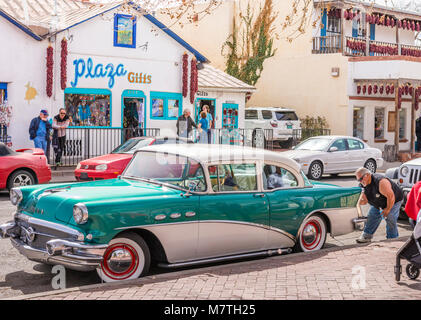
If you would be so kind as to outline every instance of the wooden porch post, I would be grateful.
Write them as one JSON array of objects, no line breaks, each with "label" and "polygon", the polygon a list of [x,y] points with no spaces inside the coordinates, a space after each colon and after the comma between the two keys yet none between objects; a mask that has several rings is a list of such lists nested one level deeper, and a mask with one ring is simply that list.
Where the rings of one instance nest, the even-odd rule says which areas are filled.
[{"label": "wooden porch post", "polygon": [[410,151],[411,154],[415,153],[415,113],[415,101],[416,101],[415,97],[415,93],[414,92],[412,97],[411,112],[411,126]]},{"label": "wooden porch post", "polygon": [[397,159],[399,154],[399,113],[398,102],[399,96],[398,92],[399,92],[400,81],[398,80],[396,81],[395,100],[395,134],[394,138],[395,150],[396,154],[394,155],[396,156],[395,159]]}]

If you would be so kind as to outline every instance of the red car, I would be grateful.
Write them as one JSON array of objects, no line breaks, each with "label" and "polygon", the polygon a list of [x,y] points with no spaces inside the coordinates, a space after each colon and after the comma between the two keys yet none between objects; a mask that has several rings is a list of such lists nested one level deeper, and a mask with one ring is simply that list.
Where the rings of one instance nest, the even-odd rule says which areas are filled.
[{"label": "red car", "polygon": [[14,151],[8,147],[4,143],[0,143],[0,189],[9,189],[16,187],[49,182],[51,179],[51,169],[47,162],[47,159],[42,149],[35,148],[21,149]]},{"label": "red car", "polygon": [[177,137],[172,138],[170,137],[138,137],[127,140],[126,142],[119,146],[109,154],[81,161],[75,169],[75,177],[77,181],[89,181],[115,178],[122,173],[132,158],[135,151],[139,150],[139,149],[150,145],[161,144],[178,144],[193,143],[193,141],[189,139]]}]

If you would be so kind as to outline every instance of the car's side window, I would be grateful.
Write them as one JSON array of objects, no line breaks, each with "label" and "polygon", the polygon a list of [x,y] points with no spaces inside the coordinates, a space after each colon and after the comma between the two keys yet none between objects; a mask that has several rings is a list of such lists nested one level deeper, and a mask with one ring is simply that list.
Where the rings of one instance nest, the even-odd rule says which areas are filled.
[{"label": "car's side window", "polygon": [[246,108],[245,115],[245,119],[248,120],[256,120],[258,119],[258,115],[257,110],[247,110]]},{"label": "car's side window", "polygon": [[219,164],[221,165],[209,166],[209,173],[211,182],[211,186],[214,192],[218,192],[241,191],[257,191],[257,185],[256,164]]},{"label": "car's side window", "polygon": [[349,150],[358,150],[363,149],[363,146],[361,142],[357,140],[353,139],[348,139],[348,142]]},{"label": "car's side window", "polygon": [[186,182],[188,189],[190,186],[192,182],[193,184],[193,191],[201,192],[205,192],[206,190],[206,183],[203,170],[201,165],[197,162],[193,160],[190,160],[188,169],[186,168],[188,171],[186,174]]},{"label": "car's side window", "polygon": [[298,186],[298,182],[295,176],[288,170],[284,168],[277,166],[265,164],[263,170],[263,186],[265,190],[270,190],[278,188],[292,188]]},{"label": "car's side window", "polygon": [[272,111],[268,110],[262,110],[262,115],[263,119],[268,120],[268,119],[272,119]]},{"label": "car's side window", "polygon": [[337,147],[338,149],[338,151],[345,151],[347,150],[346,143],[345,139],[339,139],[335,141],[331,146],[332,147]]}]

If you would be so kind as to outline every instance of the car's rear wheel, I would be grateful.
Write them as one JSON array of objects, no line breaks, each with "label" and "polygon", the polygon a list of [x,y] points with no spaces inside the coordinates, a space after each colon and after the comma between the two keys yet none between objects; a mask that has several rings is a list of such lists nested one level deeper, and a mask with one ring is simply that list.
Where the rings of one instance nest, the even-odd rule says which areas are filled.
[{"label": "car's rear wheel", "polygon": [[103,261],[96,271],[103,282],[113,282],[123,280],[135,279],[146,274],[149,270],[151,259],[149,248],[141,236],[133,232],[128,232],[118,236],[112,240],[111,240],[107,249],[104,254]]},{"label": "car's rear wheel", "polygon": [[326,240],[327,232],[327,228],[326,224],[324,220],[320,215],[314,215],[305,220],[302,228],[298,236],[297,241],[295,248],[297,251],[308,252],[320,250],[324,245]]},{"label": "car's rear wheel", "polygon": [[36,182],[34,175],[30,172],[26,170],[17,170],[8,178],[7,189],[11,189],[15,187],[18,187],[32,185]]},{"label": "car's rear wheel", "polygon": [[365,162],[364,167],[369,170],[373,173],[375,173],[377,168],[377,165],[375,160],[371,159],[370,159]]},{"label": "car's rear wheel", "polygon": [[318,180],[322,177],[323,173],[323,167],[322,163],[318,161],[313,161],[315,162],[312,162],[309,168],[308,175],[309,178],[313,180]]}]

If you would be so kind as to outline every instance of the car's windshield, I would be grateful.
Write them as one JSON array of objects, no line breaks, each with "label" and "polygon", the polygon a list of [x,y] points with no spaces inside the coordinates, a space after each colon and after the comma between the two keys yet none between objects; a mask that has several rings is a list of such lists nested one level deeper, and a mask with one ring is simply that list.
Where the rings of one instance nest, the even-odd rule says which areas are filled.
[{"label": "car's windshield", "polygon": [[146,138],[144,139],[130,139],[125,142],[112,151],[111,153],[115,154],[118,153],[133,153],[140,148],[148,146],[152,141],[153,143],[153,138]]},{"label": "car's windshield", "polygon": [[296,147],[294,150],[302,150],[321,151],[326,150],[326,149],[332,140],[333,139],[325,138],[311,138],[304,141],[298,145]]},{"label": "car's windshield", "polygon": [[173,185],[186,190],[199,191],[206,191],[206,184],[203,172],[202,166],[196,161],[183,156],[169,154],[156,152],[138,152],[136,154],[123,174],[123,177],[130,178],[148,179]]},{"label": "car's windshield", "polygon": [[0,156],[4,156],[17,154],[15,153],[17,152],[15,152],[6,146],[5,144],[1,143],[0,144]]}]

